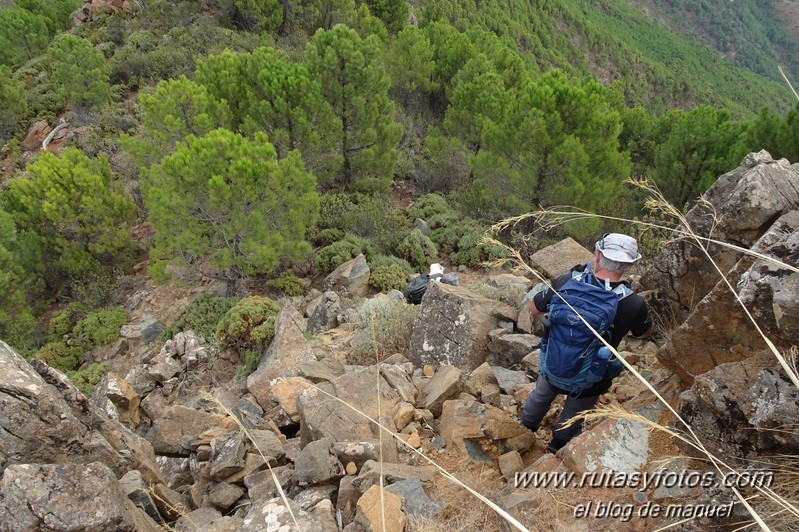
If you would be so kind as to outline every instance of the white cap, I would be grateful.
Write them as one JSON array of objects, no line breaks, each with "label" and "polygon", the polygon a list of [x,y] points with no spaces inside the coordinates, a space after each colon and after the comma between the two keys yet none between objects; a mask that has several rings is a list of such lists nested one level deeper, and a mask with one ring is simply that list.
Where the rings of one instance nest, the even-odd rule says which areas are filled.
[{"label": "white cap", "polygon": [[444,268],[438,263],[433,263],[432,265],[431,263],[429,275],[433,276],[431,275],[439,274],[443,275],[444,271]]},{"label": "white cap", "polygon": [[607,233],[596,244],[595,249],[599,251],[606,258],[616,262],[622,263],[633,264],[641,259],[641,255],[638,251],[637,241],[633,238],[627,235],[615,233]]}]

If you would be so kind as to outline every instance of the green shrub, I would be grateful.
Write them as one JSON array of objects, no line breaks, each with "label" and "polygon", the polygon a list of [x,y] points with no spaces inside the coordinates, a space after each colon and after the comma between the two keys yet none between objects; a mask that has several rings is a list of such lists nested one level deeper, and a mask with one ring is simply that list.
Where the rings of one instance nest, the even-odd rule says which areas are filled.
[{"label": "green shrub", "polygon": [[98,363],[94,363],[83,369],[75,371],[69,371],[66,373],[68,377],[72,382],[86,397],[90,397],[94,387],[107,373],[107,368],[104,364]]},{"label": "green shrub", "polygon": [[317,226],[321,229],[337,229],[346,232],[350,231],[352,227],[352,221],[351,216],[355,209],[355,205],[349,195],[341,193],[328,193],[319,195],[320,203],[320,214]]},{"label": "green shrub", "polygon": [[214,342],[218,323],[232,307],[236,304],[237,300],[233,298],[225,298],[206,293],[200,295],[183,308],[175,320],[161,335],[161,340],[166,341],[180,332],[191,330],[209,342]]},{"label": "green shrub", "polygon": [[89,350],[95,347],[112,343],[119,337],[121,327],[127,323],[128,319],[125,311],[121,306],[108,309],[104,309],[92,312],[78,322],[73,330],[73,335],[84,349]]},{"label": "green shrub", "polygon": [[283,272],[278,278],[270,280],[265,283],[266,288],[270,290],[284,294],[288,296],[299,296],[304,294],[305,290],[305,286],[301,280],[297,276],[290,272]]},{"label": "green shrub", "polygon": [[280,310],[279,306],[269,298],[257,296],[251,296],[241,300],[229,310],[218,324],[216,334],[221,346],[225,348],[233,348],[243,355],[248,351],[254,351],[259,355],[271,342],[274,335],[275,317]]},{"label": "green shrub", "polygon": [[420,197],[414,201],[412,205],[407,210],[408,217],[412,220],[419,218],[423,219],[429,223],[431,218],[436,215],[453,211],[444,198],[436,193],[432,193]]},{"label": "green shrub", "polygon": [[458,250],[452,257],[452,265],[465,265],[475,267],[481,266],[484,262],[506,257],[506,251],[504,248],[494,244],[481,244],[480,241],[485,233],[485,229],[475,228],[464,235],[458,243]]},{"label": "green shrub", "polygon": [[76,369],[80,363],[81,349],[77,347],[68,345],[63,341],[58,340],[48,343],[35,353],[33,357],[60,371],[65,372]]},{"label": "green shrub", "polygon": [[60,338],[71,332],[78,322],[86,316],[87,312],[86,306],[78,302],[71,302],[63,308],[54,313],[49,322],[49,334],[56,338]]},{"label": "green shrub", "polygon": [[370,256],[376,256],[378,253],[373,244],[366,240],[351,234],[347,234],[344,239],[318,250],[314,259],[314,266],[319,272],[326,273],[332,272],[336,268],[342,264],[356,257],[360,254],[364,254],[368,260]]},{"label": "green shrub", "polygon": [[417,229],[413,229],[407,233],[397,248],[397,253],[400,257],[405,259],[418,271],[427,272],[430,264],[438,261],[438,249],[434,242],[428,237],[424,235]]},{"label": "green shrub", "polygon": [[369,196],[361,194],[354,195],[355,208],[348,214],[351,225],[351,232],[360,237],[370,240],[383,252],[391,252],[400,242],[403,235],[410,227],[407,217],[403,211],[392,206],[392,199],[380,196]]},{"label": "green shrub", "polygon": [[335,228],[327,228],[319,231],[312,237],[313,243],[318,246],[327,246],[345,238],[345,233],[341,229]]},{"label": "green shrub", "polygon": [[372,271],[383,266],[396,265],[406,274],[413,274],[415,271],[408,262],[404,259],[399,258],[392,255],[379,255],[368,259],[368,265]]},{"label": "green shrub", "polygon": [[394,264],[379,266],[371,270],[369,285],[383,292],[387,292],[393,289],[403,290],[407,283],[406,275],[401,266]]},{"label": "green shrub", "polygon": [[477,223],[472,220],[462,219],[438,226],[430,232],[429,237],[438,245],[441,252],[446,253],[458,250],[458,244],[463,237],[468,233],[479,230],[481,233],[485,230]]},{"label": "green shrub", "polygon": [[261,356],[261,352],[251,351],[253,350],[249,350],[245,352],[244,362],[239,368],[238,372],[238,376],[245,377],[249,375],[254,372],[257,368]]},{"label": "green shrub", "polygon": [[418,315],[420,307],[384,298],[378,298],[367,301],[359,311],[357,315],[357,323],[359,327],[353,340],[350,363],[357,364],[372,364],[389,354],[407,352],[414,321]]}]

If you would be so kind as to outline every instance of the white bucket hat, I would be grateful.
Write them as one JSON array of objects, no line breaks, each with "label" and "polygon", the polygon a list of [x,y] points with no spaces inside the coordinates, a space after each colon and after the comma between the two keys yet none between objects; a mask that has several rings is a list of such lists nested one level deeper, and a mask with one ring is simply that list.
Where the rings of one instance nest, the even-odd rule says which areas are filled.
[{"label": "white bucket hat", "polygon": [[608,259],[621,263],[633,264],[637,262],[641,259],[641,255],[638,251],[637,241],[633,238],[627,235],[615,233],[606,233],[596,244],[595,249]]},{"label": "white bucket hat", "polygon": [[444,268],[438,263],[433,263],[432,265],[431,263],[429,275],[434,275],[438,274],[443,275],[444,271]]}]

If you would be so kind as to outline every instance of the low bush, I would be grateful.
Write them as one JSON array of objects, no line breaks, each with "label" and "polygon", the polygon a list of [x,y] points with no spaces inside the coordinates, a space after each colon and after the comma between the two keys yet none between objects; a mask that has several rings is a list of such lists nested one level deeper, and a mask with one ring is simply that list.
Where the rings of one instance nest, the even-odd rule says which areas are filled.
[{"label": "low bush", "polygon": [[183,308],[175,320],[161,335],[161,340],[166,341],[180,332],[191,330],[209,342],[214,342],[218,323],[232,307],[236,304],[237,300],[233,298],[226,298],[206,293],[200,295]]},{"label": "low bush", "polygon": [[452,265],[464,265],[474,267],[482,266],[484,262],[490,261],[506,257],[506,251],[503,247],[493,244],[487,244],[479,242],[485,234],[485,230],[481,228],[477,228],[468,232],[459,240],[457,248],[458,250],[452,257]]},{"label": "low bush", "polygon": [[394,353],[405,353],[408,349],[413,323],[418,315],[419,307],[414,305],[409,305],[404,302],[390,300],[386,298],[378,298],[367,301],[359,311],[357,317],[358,330],[353,338],[351,355],[349,362],[355,364],[373,364],[378,360]]},{"label": "low bush", "polygon": [[407,233],[398,246],[396,251],[399,256],[407,260],[412,267],[422,272],[427,272],[430,264],[438,261],[438,248],[432,240],[417,229],[413,229]]},{"label": "low bush", "polygon": [[49,334],[57,339],[70,333],[80,320],[87,316],[87,308],[82,303],[76,302],[71,302],[63,308],[55,312],[50,319],[49,326]]},{"label": "low bush", "polygon": [[351,213],[355,210],[355,205],[348,194],[340,193],[327,193],[319,195],[320,203],[320,212],[317,226],[320,230],[327,229],[337,229],[343,232],[349,232],[352,227]]},{"label": "low bush", "polygon": [[233,348],[244,357],[247,351],[252,351],[259,355],[271,342],[274,335],[275,318],[281,308],[270,298],[256,296],[250,296],[241,300],[226,313],[217,326],[216,334],[222,348]]},{"label": "low bush", "polygon": [[76,324],[73,330],[73,336],[84,350],[89,350],[95,347],[112,343],[119,337],[121,327],[127,323],[128,319],[125,311],[121,306],[108,309],[104,309],[92,312],[88,314]]},{"label": "low bush", "polygon": [[342,264],[356,257],[360,254],[364,254],[368,258],[379,254],[373,244],[366,240],[351,234],[347,234],[344,239],[318,250],[314,259],[314,265],[318,272],[329,273]]},{"label": "low bush", "polygon": [[401,266],[394,264],[388,264],[379,266],[371,270],[369,281],[369,285],[383,292],[387,292],[393,289],[403,290],[407,283],[407,277]]},{"label": "low bush", "polygon": [[327,246],[345,238],[345,233],[341,229],[335,228],[325,228],[313,234],[312,239],[313,243],[318,246]]},{"label": "low bush", "polygon": [[32,356],[44,362],[49,366],[64,372],[75,370],[79,366],[82,350],[77,347],[68,345],[63,341],[59,340],[48,343]]},{"label": "low bush", "polygon": [[301,280],[297,276],[290,272],[283,272],[278,278],[270,280],[265,283],[265,287],[269,290],[289,296],[299,296],[304,294],[305,290],[305,286]]},{"label": "low bush", "polygon": [[377,255],[379,256],[372,257],[368,260],[368,264],[371,270],[373,271],[378,268],[384,266],[395,265],[399,267],[404,273],[409,275],[415,273],[415,271],[411,265],[404,259],[399,258],[392,255]]},{"label": "low bush", "polygon": [[101,381],[108,371],[106,365],[99,363],[94,363],[83,369],[74,371],[68,371],[67,376],[76,387],[87,397],[91,397],[94,386]]},{"label": "low bush", "polygon": [[432,193],[420,197],[414,201],[412,205],[407,210],[408,217],[412,220],[419,218],[423,219],[429,223],[431,218],[434,216],[452,211],[445,198],[438,194]]}]

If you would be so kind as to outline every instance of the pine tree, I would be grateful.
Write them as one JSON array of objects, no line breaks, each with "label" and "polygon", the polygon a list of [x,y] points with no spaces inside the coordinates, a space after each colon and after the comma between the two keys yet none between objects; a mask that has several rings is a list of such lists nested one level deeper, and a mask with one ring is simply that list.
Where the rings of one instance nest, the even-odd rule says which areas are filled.
[{"label": "pine tree", "polygon": [[391,42],[387,62],[393,85],[401,95],[407,109],[409,98],[418,93],[425,93],[433,87],[431,78],[435,64],[433,60],[433,50],[429,40],[422,30],[414,26],[407,26],[401,30]]},{"label": "pine tree", "polygon": [[221,100],[236,102],[235,115],[232,127],[249,134],[265,131],[279,158],[284,158],[291,150],[300,150],[307,168],[321,178],[339,165],[339,158],[334,153],[336,118],[321,93],[321,85],[308,71],[307,67],[282,58],[271,47],[257,48],[252,54],[234,54],[228,51],[198,65],[197,79],[206,86],[211,93]]},{"label": "pine tree", "polygon": [[100,265],[113,263],[116,255],[131,243],[129,228],[135,214],[135,205],[122,192],[113,179],[108,160],[103,156],[91,160],[76,148],[66,148],[58,157],[46,151],[37,160],[29,164],[24,175],[12,180],[5,196],[6,210],[13,216],[19,230],[36,232],[41,238],[44,249],[44,261],[68,276],[79,277],[94,271]]},{"label": "pine tree", "polygon": [[226,101],[217,99],[202,85],[189,80],[184,76],[174,80],[166,80],[159,82],[155,89],[143,92],[139,95],[138,102],[142,112],[142,123],[140,135],[135,137],[123,136],[122,141],[123,147],[132,154],[140,166],[147,167],[158,162],[173,151],[176,144],[185,139],[188,135],[201,136],[220,127],[231,127],[231,113]]},{"label": "pine tree", "polygon": [[5,139],[11,137],[15,132],[20,119],[24,116],[27,110],[27,102],[24,84],[13,78],[10,69],[5,66],[0,66],[0,109],[4,110],[0,117],[0,139]]},{"label": "pine tree", "polygon": [[[476,180],[468,189],[473,208],[489,217],[525,212],[537,205],[568,204],[600,213],[618,193],[622,182],[629,176],[630,166],[629,155],[619,150],[620,116],[604,101],[604,88],[596,82],[580,84],[570,80],[562,73],[555,71],[538,80],[528,82],[517,98],[513,98],[502,122],[489,121],[481,134],[481,152],[470,161]],[[586,233],[591,230],[586,223]]]},{"label": "pine tree", "polygon": [[318,216],[319,203],[314,176],[305,170],[298,151],[290,152],[286,158],[278,160],[275,150],[262,133],[251,140],[224,129],[217,129],[200,138],[190,136],[159,164],[145,171],[143,188],[149,221],[155,230],[155,243],[150,252],[153,275],[160,279],[166,278],[166,266],[171,263],[200,270],[205,258],[212,268],[199,273],[227,280],[229,293],[236,293],[245,276],[269,272],[280,263],[287,264],[311,250],[304,238],[306,230],[314,224]]},{"label": "pine tree", "polygon": [[401,134],[402,127],[394,121],[394,106],[388,96],[390,79],[385,71],[383,54],[378,38],[373,35],[362,40],[355,31],[341,24],[328,31],[319,30],[307,47],[306,56],[309,69],[322,84],[322,94],[329,103],[340,124],[336,141],[343,162],[337,177],[337,183],[344,191],[387,191],[391,181],[397,156],[396,146]]},{"label": "pine tree", "polygon": [[58,93],[66,100],[80,107],[95,107],[108,102],[111,98],[111,88],[109,82],[110,68],[102,53],[87,41],[69,34],[65,34],[55,41],[48,49],[48,55],[53,62],[53,70],[52,79],[57,88]]},{"label": "pine tree", "polygon": [[0,64],[12,66],[19,65],[41,54],[48,45],[50,38],[47,18],[18,7],[13,7],[9,9],[0,9]]},{"label": "pine tree", "polygon": [[28,298],[40,290],[41,286],[38,268],[40,263],[38,241],[18,234],[15,224],[11,215],[0,209],[0,338],[21,349],[35,326],[35,319]]}]

